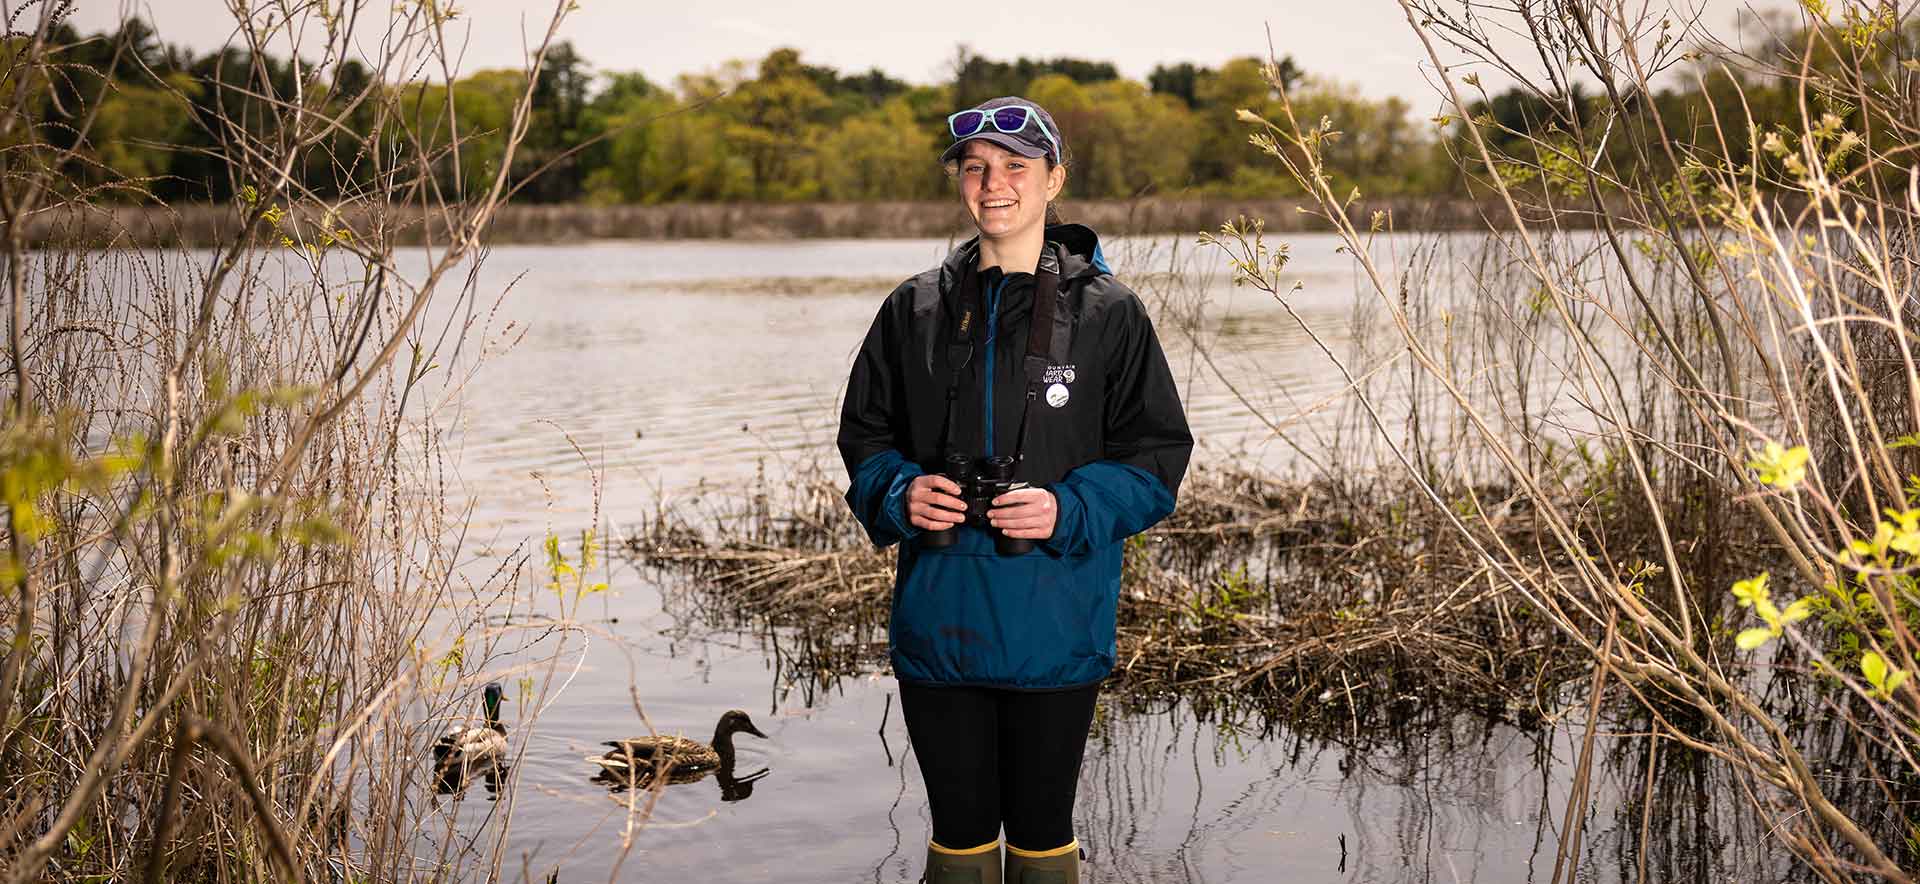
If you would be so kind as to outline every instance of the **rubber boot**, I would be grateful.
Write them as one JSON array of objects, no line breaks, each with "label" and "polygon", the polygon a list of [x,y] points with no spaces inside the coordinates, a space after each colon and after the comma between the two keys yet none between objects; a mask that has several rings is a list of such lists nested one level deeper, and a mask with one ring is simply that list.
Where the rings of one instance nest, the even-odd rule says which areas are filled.
[{"label": "rubber boot", "polygon": [[1002,884],[1002,875],[1000,841],[996,840],[977,847],[959,850],[947,848],[930,841],[927,856],[926,871],[922,880],[927,884]]},{"label": "rubber boot", "polygon": [[1076,840],[1062,847],[1041,851],[1028,851],[1007,844],[1004,884],[1080,884],[1080,851]]}]

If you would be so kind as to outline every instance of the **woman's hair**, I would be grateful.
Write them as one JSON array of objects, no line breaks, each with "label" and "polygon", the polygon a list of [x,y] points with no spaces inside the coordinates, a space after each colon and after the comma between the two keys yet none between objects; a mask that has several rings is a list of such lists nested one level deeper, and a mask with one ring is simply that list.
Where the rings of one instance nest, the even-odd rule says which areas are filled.
[{"label": "woman's hair", "polygon": [[[1057,209],[1058,199],[1048,201],[1043,225],[1055,225],[1064,223]],[[1056,164],[1051,157],[1044,157],[1049,174]],[[1060,165],[1065,166],[1064,161]]]}]

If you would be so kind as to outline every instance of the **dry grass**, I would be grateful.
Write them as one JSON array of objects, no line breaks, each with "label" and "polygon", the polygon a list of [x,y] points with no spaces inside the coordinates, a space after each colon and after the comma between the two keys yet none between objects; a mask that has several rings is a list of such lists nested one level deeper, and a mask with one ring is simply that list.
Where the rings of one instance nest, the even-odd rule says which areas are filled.
[{"label": "dry grass", "polygon": [[[1588,709],[1626,701],[1641,719],[1630,736],[1650,753],[1677,746],[1722,765],[1807,879],[1912,881],[1920,840],[1912,809],[1920,792],[1920,691],[1909,677],[1920,651],[1915,524],[1920,494],[1899,428],[1915,426],[1920,376],[1913,355],[1911,260],[1920,210],[1920,170],[1913,165],[1920,24],[1895,7],[1808,5],[1741,50],[1644,6],[1600,0],[1536,7],[1400,0],[1408,25],[1438,69],[1465,174],[1504,206],[1487,239],[1495,259],[1471,264],[1467,284],[1429,291],[1423,269],[1378,240],[1395,219],[1350,212],[1347,186],[1329,177],[1319,151],[1331,134],[1327,121],[1295,119],[1284,93],[1275,120],[1252,119],[1253,136],[1334,222],[1388,331],[1379,351],[1405,357],[1417,428],[1411,431],[1377,385],[1359,384],[1363,427],[1489,572],[1588,657]],[[1285,255],[1265,246],[1258,227],[1231,225],[1217,237],[1241,279],[1286,302]],[[1456,73],[1483,64],[1517,81],[1542,111],[1530,132],[1476,114],[1477,77]],[[1511,543],[1486,510],[1446,506],[1462,480],[1510,487],[1539,527],[1530,546]],[[1562,881],[1580,850],[1591,760],[1604,741],[1598,714],[1588,716],[1553,879]],[[1664,115],[1635,100],[1681,82],[1714,102]],[[1546,51],[1519,58],[1498,48],[1514,32]],[[1371,366],[1323,347],[1325,359],[1351,378]],[[1755,119],[1760,103],[1796,109],[1791,120]],[[1857,764],[1874,772],[1863,782],[1823,772]],[[1591,101],[1568,85],[1586,77],[1606,85]],[[1569,234],[1581,216],[1603,221],[1594,234]]]},{"label": "dry grass", "polygon": [[[487,624],[490,609],[519,606],[525,554],[486,574],[461,570],[461,515],[447,508],[448,453],[441,448],[441,409],[458,398],[461,380],[502,342],[486,322],[497,294],[476,291],[470,272],[484,252],[479,233],[505,197],[506,181],[454,201],[437,185],[442,166],[458,161],[448,117],[422,118],[377,78],[361,94],[338,94],[326,77],[350,57],[393,76],[448,61],[436,4],[370,8],[345,0],[241,20],[234,40],[252,51],[303,32],[314,61],[292,84],[275,83],[249,58],[195,88],[220,89],[231,103],[209,125],[229,149],[220,168],[247,197],[205,252],[181,246],[127,249],[128,230],[93,226],[102,192],[75,192],[63,171],[94,160],[92,127],[107,81],[67,63],[51,41],[61,4],[11,4],[0,100],[0,235],[9,322],[3,365],[12,386],[0,435],[5,538],[0,595],[0,881],[435,880],[502,876],[513,794],[501,795],[502,823],[472,835],[430,802],[429,745],[450,723],[473,723],[480,683],[503,677],[526,702],[509,726],[529,725],[560,653],[502,672],[497,655],[519,641]],[[411,261],[397,260],[393,206],[429,207],[448,235]],[[289,169],[322,162],[350,168],[365,185],[327,204],[300,190]],[[373,116],[385,139],[343,156],[333,122],[355,111]],[[352,24],[383,28],[380,58],[361,57]],[[47,102],[47,83],[61,77],[82,86],[79,105]],[[533,629],[566,630],[566,623],[537,617]],[[530,89],[514,115],[525,125]]]},{"label": "dry grass", "polygon": [[[1560,687],[1587,671],[1577,649],[1479,564],[1472,549],[1454,541],[1390,482],[1344,488],[1326,480],[1284,481],[1238,469],[1201,468],[1185,482],[1176,514],[1128,545],[1119,618],[1115,688],[1133,694],[1222,695],[1301,724],[1319,718],[1350,729],[1395,705],[1480,710],[1527,722],[1558,713]],[[873,548],[845,508],[839,484],[814,468],[776,492],[764,484],[710,497],[697,507],[660,513],[625,545],[635,558],[670,575],[684,608],[713,622],[765,624],[788,630],[797,669],[822,687],[839,677],[883,668],[895,552]],[[1514,543],[1528,542],[1538,527],[1520,512],[1501,519]]]}]

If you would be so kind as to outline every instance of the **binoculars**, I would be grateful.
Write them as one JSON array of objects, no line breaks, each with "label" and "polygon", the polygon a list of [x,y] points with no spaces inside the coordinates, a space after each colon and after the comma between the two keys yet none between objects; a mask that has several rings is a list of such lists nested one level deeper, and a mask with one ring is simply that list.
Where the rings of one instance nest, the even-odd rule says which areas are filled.
[{"label": "binoculars", "polygon": [[[966,505],[964,523],[987,532],[993,537],[997,553],[1006,556],[1026,554],[1034,548],[1034,541],[1008,537],[988,522],[987,515],[993,499],[1024,484],[1012,481],[1016,461],[1012,456],[978,458],[954,453],[945,459],[942,475],[958,484],[961,490],[959,495]],[[936,531],[923,531],[918,535],[921,543],[925,547],[942,548],[952,545],[956,538],[957,525],[948,529]]]}]

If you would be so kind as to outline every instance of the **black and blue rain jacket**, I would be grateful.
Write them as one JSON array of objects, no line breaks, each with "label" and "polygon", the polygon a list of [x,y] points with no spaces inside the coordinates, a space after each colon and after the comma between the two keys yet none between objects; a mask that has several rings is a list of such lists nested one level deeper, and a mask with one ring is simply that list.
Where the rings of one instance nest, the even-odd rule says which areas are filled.
[{"label": "black and blue rain jacket", "polygon": [[[1048,226],[1045,260],[1058,261],[1060,280],[1042,395],[1033,407],[1027,448],[1014,479],[1049,488],[1059,502],[1055,533],[1026,555],[1000,557],[986,532],[962,525],[954,545],[922,548],[906,515],[906,493],[914,477],[940,469],[953,328],[961,313],[961,276],[978,258],[977,239],[955,248],[941,265],[905,281],[886,298],[854,361],[842,410],[837,444],[852,480],[845,498],[875,545],[900,543],[890,625],[892,665],[903,682],[1027,689],[1065,689],[1101,681],[1113,668],[1123,542],[1171,513],[1193,444],[1172,374],[1142,301],[1110,274],[1093,231],[1081,225]],[[1013,453],[1027,390],[1025,371],[1035,276],[989,268],[978,276],[989,326],[961,372],[950,447],[974,457]]]}]

